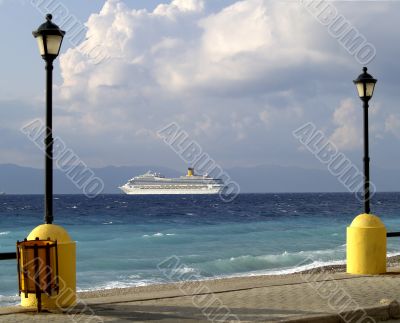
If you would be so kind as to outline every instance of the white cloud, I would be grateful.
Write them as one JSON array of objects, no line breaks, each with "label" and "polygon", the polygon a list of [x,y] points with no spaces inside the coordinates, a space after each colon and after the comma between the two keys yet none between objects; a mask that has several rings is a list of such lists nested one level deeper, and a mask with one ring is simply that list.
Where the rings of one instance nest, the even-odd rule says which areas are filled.
[{"label": "white cloud", "polygon": [[[198,41],[186,41],[183,47],[176,47],[175,55],[165,57],[157,67],[158,71],[158,81],[167,89],[173,91],[195,91],[204,90],[208,92],[234,92],[241,91],[240,86],[246,92],[248,86],[258,82],[265,82],[264,92],[270,85],[275,84],[293,68],[299,68],[302,64],[312,62],[319,64],[327,61],[332,58],[332,54],[317,43],[314,39],[309,17],[296,3],[282,3],[260,0],[247,0],[236,2],[217,13],[206,16],[198,22],[201,31]],[[272,78],[267,77],[279,72],[280,76]]]},{"label": "white cloud", "polygon": [[[302,30],[307,23],[303,13],[297,14],[298,6],[294,4],[281,5],[261,0],[238,1],[216,13],[207,13],[202,0],[175,0],[168,4],[161,4],[152,12],[130,9],[124,2],[116,0],[108,0],[99,14],[93,14],[87,23],[88,31],[88,38],[82,46],[90,48],[100,45],[109,59],[98,65],[92,65],[90,59],[77,49],[71,49],[61,57],[62,74],[64,82],[61,88],[62,98],[68,102],[68,110],[83,113],[81,106],[85,106],[86,114],[96,110],[96,117],[100,117],[112,104],[114,109],[129,109],[128,115],[133,110],[139,112],[143,104],[155,107],[160,104],[160,98],[178,100],[186,109],[190,107],[188,95],[194,97],[207,96],[216,94],[229,95],[233,93],[240,93],[244,95],[255,90],[263,93],[280,78],[269,76],[280,67],[286,70],[297,66],[307,60],[324,61],[328,56],[318,49],[304,46],[305,39],[310,37]],[[297,37],[292,36],[296,29],[303,36]],[[187,13],[196,13],[196,16],[187,17]],[[265,83],[262,90],[257,83]],[[169,114],[177,113],[172,107]],[[285,9],[286,15],[278,14]],[[281,71],[282,78],[285,73]]]},{"label": "white cloud", "polygon": [[330,139],[339,149],[344,150],[349,150],[360,147],[362,143],[362,135],[361,130],[359,126],[361,122],[360,116],[361,116],[359,107],[355,105],[354,100],[350,99],[347,99],[342,101],[339,107],[335,111],[333,117],[333,122],[337,127],[334,131],[330,138]]},{"label": "white cloud", "polygon": [[[96,65],[78,49],[72,48],[60,58],[63,83],[59,89],[63,115],[56,118],[57,127],[68,133],[73,126],[74,132],[88,135],[101,145],[105,142],[114,150],[132,146],[134,141],[136,148],[153,147],[157,142],[154,133],[168,122],[176,121],[196,138],[219,152],[231,155],[233,150],[241,155],[240,142],[244,151],[263,135],[270,145],[276,145],[276,138],[291,140],[291,132],[305,117],[312,119],[313,107],[307,104],[316,96],[315,86],[306,81],[323,75],[325,79],[336,76],[331,70],[348,67],[353,58],[342,51],[326,32],[297,2],[257,0],[235,1],[220,10],[215,11],[209,2],[198,0],[176,0],[158,5],[154,11],[131,9],[123,0],[107,0],[99,14],[92,14],[87,23],[87,41],[82,45],[90,49],[99,45],[109,59]],[[354,105],[345,100],[335,113],[334,122],[338,126],[331,138],[345,149],[351,149],[359,145],[359,136],[355,136]],[[329,42],[333,43],[337,51],[332,50]],[[318,84],[319,90],[324,91],[323,84]],[[265,136],[266,132],[277,136]],[[324,97],[315,97],[324,102]]]},{"label": "white cloud", "polygon": [[271,42],[272,34],[271,22],[267,13],[267,9],[263,1],[242,1],[236,3],[217,14],[209,16],[201,21],[200,24],[204,29],[204,33],[202,39],[203,45],[203,49],[206,55],[216,62],[244,53],[250,53],[259,50]]},{"label": "white cloud", "polygon": [[390,133],[391,133],[395,136],[400,139],[400,115],[398,114],[391,114],[386,118],[385,123],[385,130]]},{"label": "white cloud", "polygon": [[297,120],[303,117],[304,111],[300,106],[291,106],[284,108],[280,108],[271,106],[267,106],[259,112],[259,119],[263,122],[265,126],[269,127],[273,127],[281,120]]},{"label": "white cloud", "polygon": [[175,16],[181,13],[198,13],[203,11],[204,7],[204,0],[174,0],[169,4],[162,4],[158,5],[154,11],[154,14],[159,15],[167,16],[170,18],[175,18]]}]

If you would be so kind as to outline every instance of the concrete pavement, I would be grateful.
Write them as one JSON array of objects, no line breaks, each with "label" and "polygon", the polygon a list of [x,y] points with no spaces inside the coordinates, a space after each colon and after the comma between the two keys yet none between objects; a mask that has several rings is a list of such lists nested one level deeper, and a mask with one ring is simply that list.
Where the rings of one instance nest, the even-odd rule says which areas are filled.
[{"label": "concrete pavement", "polygon": [[172,322],[227,322],[231,321],[252,322],[349,322],[366,323],[400,319],[400,307],[397,302],[400,298],[400,279],[399,270],[393,268],[388,274],[377,276],[356,276],[320,270],[313,272],[283,276],[266,276],[235,278],[209,281],[162,285],[86,293],[80,294],[80,300],[77,306],[67,311],[55,311],[40,314],[18,307],[0,309],[0,322]]}]

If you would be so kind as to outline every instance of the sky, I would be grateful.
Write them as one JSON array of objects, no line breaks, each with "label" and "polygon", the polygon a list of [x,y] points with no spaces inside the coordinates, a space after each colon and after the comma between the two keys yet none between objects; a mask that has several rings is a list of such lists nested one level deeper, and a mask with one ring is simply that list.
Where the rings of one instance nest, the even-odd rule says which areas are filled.
[{"label": "sky", "polygon": [[[53,13],[55,22],[67,31],[61,52],[54,69],[54,133],[89,166],[160,165],[179,170],[189,166],[156,133],[170,123],[176,124],[222,167],[250,167],[260,165],[298,166],[308,168],[324,168],[323,164],[293,136],[293,131],[310,122],[324,134],[324,138],[355,163],[360,165],[362,156],[362,106],[352,82],[366,65],[378,81],[375,93],[370,103],[371,154],[373,166],[388,169],[399,169],[400,154],[399,63],[400,45],[397,32],[400,28],[400,3],[396,1],[340,1],[313,3],[309,1],[232,0],[0,0],[0,31],[3,46],[0,55],[1,72],[0,83],[0,163],[13,163],[24,166],[43,167],[43,154],[20,129],[32,120],[44,118],[44,65],[31,32],[42,23],[47,12]],[[363,43],[347,43],[331,22],[343,22],[344,36],[348,30]]]}]

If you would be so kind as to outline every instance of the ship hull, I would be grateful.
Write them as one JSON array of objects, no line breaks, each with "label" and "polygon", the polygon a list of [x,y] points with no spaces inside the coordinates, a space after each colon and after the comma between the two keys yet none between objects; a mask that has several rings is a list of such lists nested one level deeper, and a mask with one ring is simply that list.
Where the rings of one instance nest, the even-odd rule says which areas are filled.
[{"label": "ship hull", "polygon": [[217,194],[221,192],[223,188],[216,188],[194,189],[147,189],[137,188],[119,187],[125,194],[132,195],[206,195]]}]

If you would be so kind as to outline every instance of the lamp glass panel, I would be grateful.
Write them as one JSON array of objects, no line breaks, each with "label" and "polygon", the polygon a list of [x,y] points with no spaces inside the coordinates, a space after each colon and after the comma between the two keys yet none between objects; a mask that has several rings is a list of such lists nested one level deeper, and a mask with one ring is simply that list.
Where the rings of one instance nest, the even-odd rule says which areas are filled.
[{"label": "lamp glass panel", "polygon": [[47,50],[49,55],[58,55],[60,48],[62,40],[62,36],[58,35],[48,35],[46,36],[47,42]]},{"label": "lamp glass panel", "polygon": [[365,97],[364,90],[364,84],[361,82],[360,82],[356,84],[359,97],[361,98]]},{"label": "lamp glass panel", "polygon": [[367,83],[366,86],[366,96],[368,97],[372,97],[373,95],[375,84],[376,83]]},{"label": "lamp glass panel", "polygon": [[41,36],[37,36],[36,39],[38,44],[40,55],[45,55],[45,50],[44,46],[43,37]]}]

